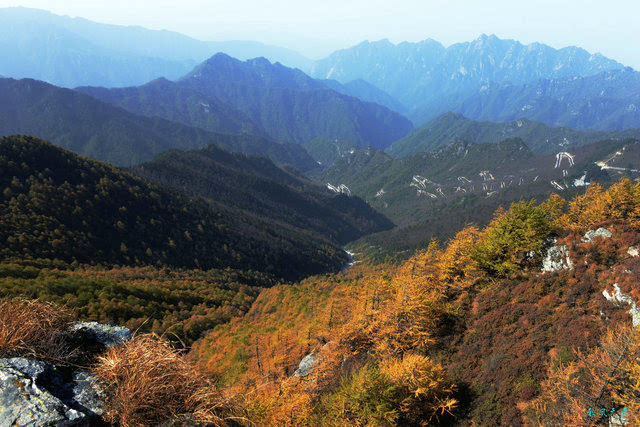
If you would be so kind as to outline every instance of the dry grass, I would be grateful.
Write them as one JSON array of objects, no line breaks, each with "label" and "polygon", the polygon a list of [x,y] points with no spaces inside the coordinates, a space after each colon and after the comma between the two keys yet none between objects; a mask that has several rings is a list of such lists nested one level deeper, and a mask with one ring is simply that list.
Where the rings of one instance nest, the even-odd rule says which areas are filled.
[{"label": "dry grass", "polygon": [[73,318],[72,312],[52,304],[36,301],[17,299],[0,300],[0,357],[19,357],[24,356],[56,361],[66,361],[72,356],[70,349],[65,340],[64,334]]},{"label": "dry grass", "polygon": [[111,348],[102,356],[98,358],[98,363],[94,370],[106,389],[107,421],[124,426],[155,425],[171,422],[181,423],[185,421],[218,426],[227,425],[233,420],[242,421],[232,416],[238,411],[235,405],[225,398],[206,377],[197,372],[193,365],[186,361],[182,353],[174,349],[165,341],[154,335],[142,335],[117,347]]}]

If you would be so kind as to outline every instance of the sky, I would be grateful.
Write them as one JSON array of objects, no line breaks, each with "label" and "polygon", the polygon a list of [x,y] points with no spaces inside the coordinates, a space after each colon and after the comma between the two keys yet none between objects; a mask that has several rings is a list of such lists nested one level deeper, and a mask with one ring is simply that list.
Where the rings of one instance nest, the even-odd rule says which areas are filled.
[{"label": "sky", "polygon": [[640,1],[634,0],[403,0],[185,0],[178,1],[158,0],[83,0],[0,0],[0,7],[21,6],[45,9],[57,14],[82,17],[97,22],[122,25],[139,25],[147,28],[172,30],[203,40],[253,40],[294,49],[313,59],[323,57],[335,50],[352,46],[364,40],[417,41],[432,37],[446,45],[475,39],[483,33],[518,40],[524,43],[541,42],[557,48],[574,45],[582,47],[593,53],[597,52],[640,70]]}]

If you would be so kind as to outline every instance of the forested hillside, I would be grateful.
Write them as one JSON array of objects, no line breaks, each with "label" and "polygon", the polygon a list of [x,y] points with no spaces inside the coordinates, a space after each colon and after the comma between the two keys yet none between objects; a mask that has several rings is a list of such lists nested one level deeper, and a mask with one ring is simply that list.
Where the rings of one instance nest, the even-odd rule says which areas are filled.
[{"label": "forested hillside", "polygon": [[111,265],[162,265],[204,269],[229,267],[244,270],[253,270],[288,279],[294,279],[314,273],[339,269],[347,260],[340,248],[328,240],[263,219],[240,214],[231,209],[215,209],[201,199],[181,196],[105,164],[84,158],[35,138],[14,136],[0,139],[0,183],[2,187],[0,237],[5,244],[0,250],[2,259],[48,259],[79,263]]},{"label": "forested hillside", "polygon": [[246,316],[219,327],[194,347],[194,356],[204,368],[220,376],[219,384],[244,394],[247,412],[268,425],[502,425],[597,425],[622,419],[630,425],[640,421],[639,364],[640,342],[631,329],[639,323],[636,306],[640,293],[637,283],[640,205],[640,186],[624,179],[606,191],[597,184],[568,203],[555,194],[543,203],[518,202],[506,210],[498,210],[490,224],[482,229],[470,224],[444,247],[435,242],[400,265],[357,266],[345,274],[313,277],[291,287],[276,286],[261,293]]},{"label": "forested hillside", "polygon": [[78,92],[53,86],[43,82],[29,79],[20,80],[0,79],[0,135],[27,134],[42,138],[80,154],[117,165],[131,166],[149,160],[166,149],[191,149],[213,144],[228,150],[268,157],[278,163],[288,163],[302,170],[308,170],[316,167],[316,163],[298,144],[278,143],[264,137],[245,135],[236,136],[215,133],[154,117],[145,117],[136,115]]},{"label": "forested hillside", "polygon": [[76,90],[139,115],[160,117],[169,120],[211,131],[225,133],[238,134],[245,133],[265,136],[265,132],[241,112],[211,96],[206,96],[195,91],[181,87],[163,77],[136,87],[108,89],[103,87],[80,87]]},{"label": "forested hillside", "polygon": [[521,138],[534,154],[549,154],[568,150],[599,141],[640,137],[640,129],[631,129],[624,131],[610,131],[576,130],[566,127],[554,127],[548,126],[541,122],[537,122],[526,119],[519,119],[508,123],[486,122],[480,122],[469,119],[458,113],[447,113],[438,117],[391,145],[386,151],[393,157],[402,157],[423,152],[432,151],[452,142],[474,142],[479,143],[500,141],[507,138]]},{"label": "forested hillside", "polygon": [[496,208],[524,198],[546,198],[553,190],[565,195],[576,195],[592,182],[609,183],[623,176],[638,178],[640,146],[635,139],[623,140],[606,140],[549,155],[534,155],[522,139],[511,139],[495,143],[451,143],[431,152],[395,159],[384,153],[372,149],[362,150],[349,154],[315,176],[318,181],[338,186],[344,184],[352,194],[362,197],[400,226],[390,231],[368,236],[353,245],[361,250],[382,256],[401,253],[410,254],[418,247],[424,246],[430,237],[448,239],[469,222],[482,225],[487,224]]},{"label": "forested hillside", "polygon": [[394,224],[359,198],[332,193],[325,187],[316,184],[299,175],[293,175],[276,166],[266,158],[248,157],[223,151],[212,145],[202,149],[187,152],[173,151],[165,152],[152,161],[129,170],[134,173],[153,182],[169,186],[206,199],[214,208],[239,213],[244,216],[278,224],[288,228],[302,236],[309,234],[324,236],[334,242],[345,244],[365,235],[391,228]]},{"label": "forested hillside", "polygon": [[[242,424],[285,425],[514,425],[599,425],[612,421],[634,426],[639,421],[640,342],[634,331],[638,324],[640,221],[640,185],[624,179],[607,189],[597,184],[568,202],[555,194],[541,203],[521,201],[497,212],[487,227],[467,226],[444,246],[434,241],[402,264],[360,264],[343,273],[314,276],[293,284],[278,284],[262,291],[255,285],[275,285],[266,275],[228,270],[198,271],[147,267],[106,269],[84,266],[66,271],[31,260],[32,266],[1,263],[0,284],[8,296],[35,297],[69,306],[79,318],[112,321],[164,334],[183,343],[193,343],[190,369],[207,379],[208,395],[221,393],[234,408]],[[127,345],[122,356],[97,359],[97,365],[108,372],[118,372],[109,360],[127,364],[129,371],[116,377],[125,382],[130,374],[142,377],[153,390],[169,384],[174,388],[173,377],[145,370],[151,360],[168,352],[145,354],[138,360],[126,360]],[[135,415],[147,421],[159,416],[176,421],[157,402]],[[12,300],[24,310],[37,310],[36,304]],[[140,335],[129,346],[157,338]],[[106,416],[116,420],[125,415],[110,409]],[[166,372],[182,367],[171,358]]]}]

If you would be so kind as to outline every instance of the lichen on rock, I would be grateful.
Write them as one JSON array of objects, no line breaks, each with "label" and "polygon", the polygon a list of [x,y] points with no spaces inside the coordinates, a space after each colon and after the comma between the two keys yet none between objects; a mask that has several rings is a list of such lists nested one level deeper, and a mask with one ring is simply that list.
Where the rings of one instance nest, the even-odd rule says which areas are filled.
[{"label": "lichen on rock", "polygon": [[83,333],[87,338],[92,339],[98,343],[106,347],[112,347],[120,344],[132,338],[132,333],[128,328],[120,326],[115,326],[103,324],[96,322],[74,322],[69,329],[73,332]]},{"label": "lichen on rock", "polygon": [[94,377],[89,372],[76,372],[66,368],[60,368],[46,362],[24,358],[12,358],[10,359],[0,359],[0,426],[28,425],[37,426],[46,425],[65,426],[90,425],[102,415],[102,391]]}]

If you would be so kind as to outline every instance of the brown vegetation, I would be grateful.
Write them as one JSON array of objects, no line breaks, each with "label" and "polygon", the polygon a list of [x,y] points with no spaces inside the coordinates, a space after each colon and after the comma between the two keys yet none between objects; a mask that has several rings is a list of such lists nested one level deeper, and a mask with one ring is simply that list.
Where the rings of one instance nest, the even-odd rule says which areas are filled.
[{"label": "brown vegetation", "polygon": [[169,343],[154,335],[143,335],[109,350],[98,358],[98,362],[94,370],[100,380],[106,387],[107,421],[124,426],[155,425],[169,421],[207,423],[218,426],[227,425],[227,420],[233,418],[237,410],[234,404],[220,393],[209,379],[198,371],[184,359],[183,354],[171,347]]},{"label": "brown vegetation", "polygon": [[47,360],[60,361],[70,360],[73,350],[66,344],[64,335],[73,317],[70,311],[50,303],[17,299],[0,300],[0,357],[33,357]]}]

